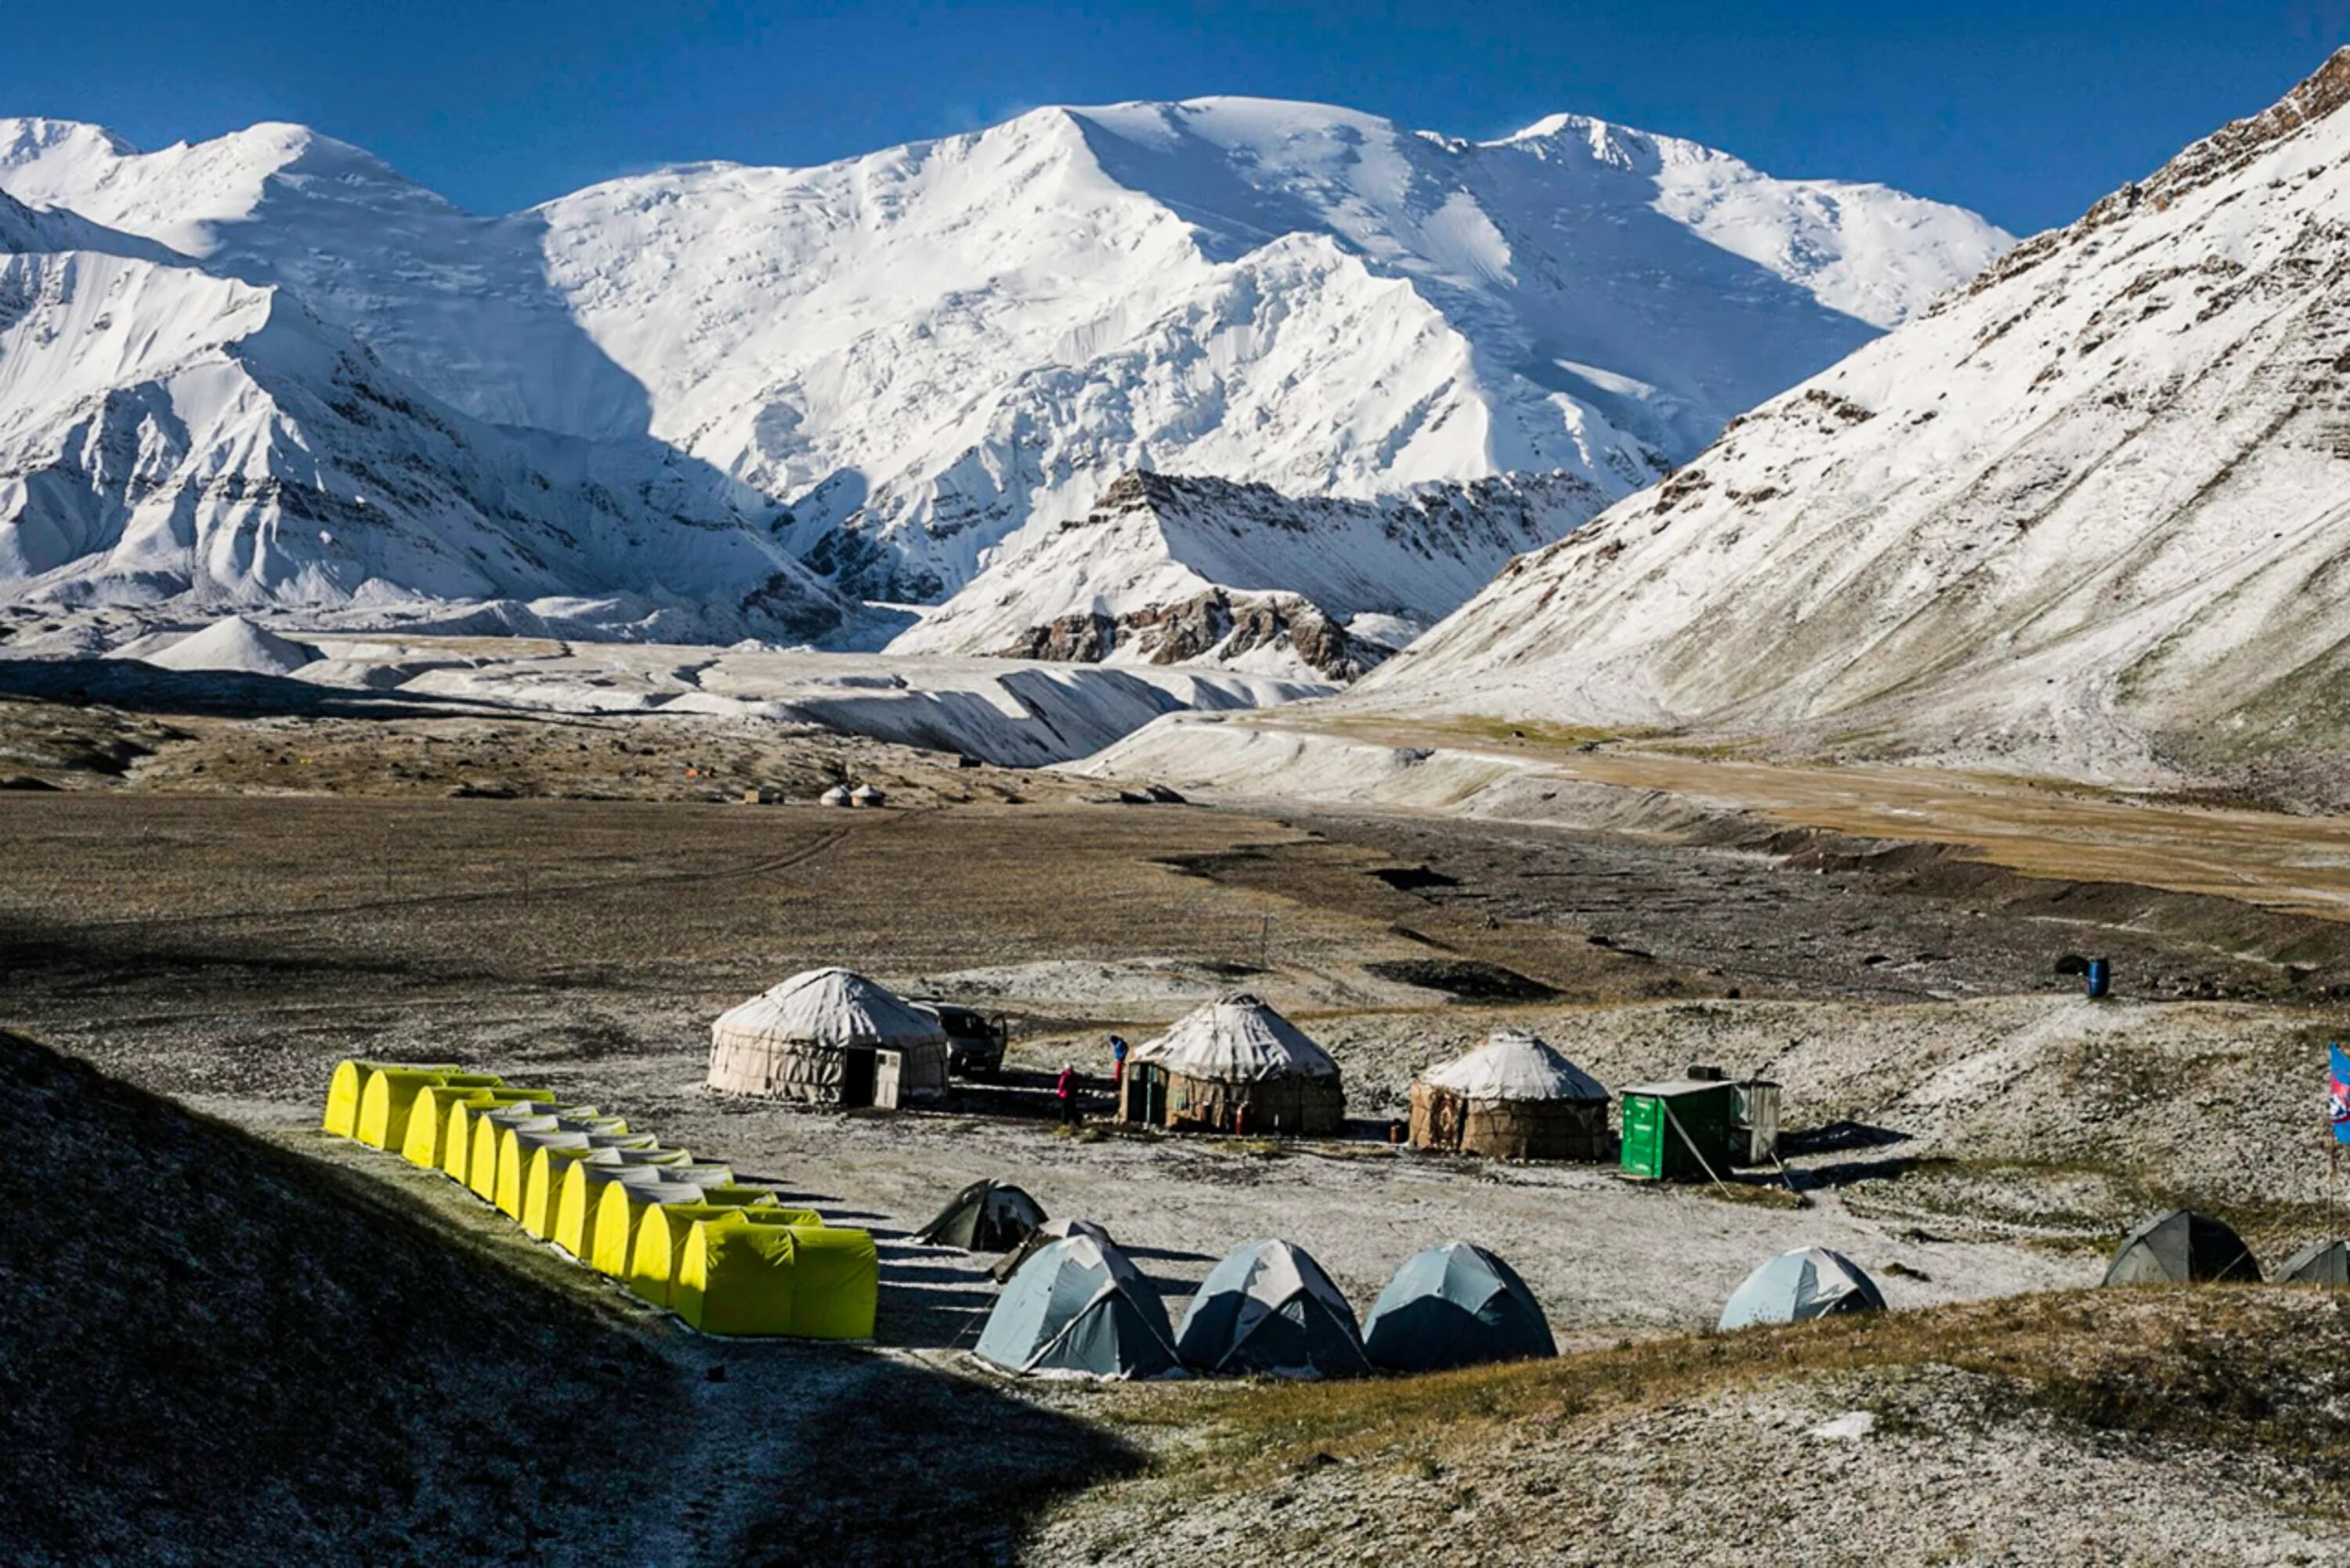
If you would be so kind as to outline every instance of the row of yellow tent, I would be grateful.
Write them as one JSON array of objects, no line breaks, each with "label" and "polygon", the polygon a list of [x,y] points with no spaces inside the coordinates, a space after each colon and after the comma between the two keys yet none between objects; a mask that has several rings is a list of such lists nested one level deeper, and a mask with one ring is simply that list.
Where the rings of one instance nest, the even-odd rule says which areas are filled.
[{"label": "row of yellow tent", "polygon": [[869,1232],[827,1226],[816,1210],[784,1206],[765,1189],[738,1184],[725,1165],[703,1162],[589,1106],[563,1104],[551,1089],[509,1085],[497,1076],[445,1066],[345,1060],[334,1070],[325,1106],[324,1129],[442,1173],[574,1260],[616,1280],[704,1333],[849,1340],[871,1338],[878,1303],[879,1258]]}]

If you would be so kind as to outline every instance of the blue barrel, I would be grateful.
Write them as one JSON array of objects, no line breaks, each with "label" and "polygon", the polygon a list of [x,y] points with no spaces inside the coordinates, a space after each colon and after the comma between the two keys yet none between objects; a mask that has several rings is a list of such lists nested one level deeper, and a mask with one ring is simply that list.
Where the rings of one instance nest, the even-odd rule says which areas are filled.
[{"label": "blue barrel", "polygon": [[2110,985],[2110,967],[2108,960],[2102,958],[2089,960],[2086,970],[2086,994],[2091,999],[2102,999],[2108,995]]}]

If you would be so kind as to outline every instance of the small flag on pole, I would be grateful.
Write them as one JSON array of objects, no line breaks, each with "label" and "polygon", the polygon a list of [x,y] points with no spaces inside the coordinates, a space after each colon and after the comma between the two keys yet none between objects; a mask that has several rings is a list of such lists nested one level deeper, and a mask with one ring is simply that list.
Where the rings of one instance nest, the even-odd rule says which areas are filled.
[{"label": "small flag on pole", "polygon": [[2350,1143],[2350,1054],[2338,1042],[2331,1044],[2328,1091],[2332,1128],[2336,1144]]}]

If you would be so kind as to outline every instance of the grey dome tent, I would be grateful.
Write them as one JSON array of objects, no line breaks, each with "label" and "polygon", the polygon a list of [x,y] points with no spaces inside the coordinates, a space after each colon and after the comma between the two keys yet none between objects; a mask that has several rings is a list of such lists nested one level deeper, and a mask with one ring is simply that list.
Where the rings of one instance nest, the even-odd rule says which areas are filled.
[{"label": "grey dome tent", "polygon": [[1471,1243],[1457,1241],[1417,1253],[1399,1267],[1380,1294],[1363,1327],[1367,1356],[1375,1366],[1396,1371],[1420,1371],[1556,1355],[1556,1347],[1545,1318],[1522,1279],[1497,1256]]},{"label": "grey dome tent", "polygon": [[2350,1244],[2337,1239],[2311,1243],[2293,1253],[2275,1271],[2276,1282],[2320,1284],[2335,1287],[2350,1286]]},{"label": "grey dome tent", "polygon": [[2193,1210],[2175,1210],[2150,1218],[2127,1234],[2116,1250],[2103,1282],[2106,1285],[2146,1283],[2236,1281],[2258,1282],[2262,1277],[2257,1262],[2239,1235],[2224,1221]]},{"label": "grey dome tent", "polygon": [[1014,1373],[1112,1379],[1181,1376],[1166,1315],[1156,1293],[1118,1249],[1079,1234],[1050,1244],[1029,1258],[999,1297],[975,1348],[979,1357]]},{"label": "grey dome tent", "polygon": [[1176,1335],[1176,1348],[1187,1366],[1204,1372],[1315,1378],[1364,1376],[1371,1370],[1350,1304],[1310,1254],[1284,1241],[1264,1240],[1247,1243],[1222,1260],[1208,1275],[1189,1307]]},{"label": "grey dome tent", "polygon": [[1056,1241],[1078,1235],[1087,1236],[1103,1246],[1114,1246],[1113,1238],[1106,1227],[1089,1219],[1073,1218],[1047,1220],[1037,1226],[1015,1250],[1009,1251],[990,1269],[990,1275],[1000,1283],[1011,1279],[1036,1251]]},{"label": "grey dome tent", "polygon": [[1756,1268],[1730,1297],[1718,1325],[1723,1331],[1753,1325],[1800,1322],[1844,1313],[1887,1310],[1883,1295],[1866,1273],[1842,1254],[1827,1249],[1814,1248],[1787,1251]]},{"label": "grey dome tent", "polygon": [[1045,1211],[1030,1195],[1014,1184],[986,1178],[964,1187],[935,1218],[913,1234],[914,1241],[982,1252],[1003,1252],[1020,1247],[1045,1220]]}]

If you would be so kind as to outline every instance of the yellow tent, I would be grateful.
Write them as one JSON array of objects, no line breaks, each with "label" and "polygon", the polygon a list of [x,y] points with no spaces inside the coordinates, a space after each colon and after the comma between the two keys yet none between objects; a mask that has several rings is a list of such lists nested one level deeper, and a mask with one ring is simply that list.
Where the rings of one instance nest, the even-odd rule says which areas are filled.
[{"label": "yellow tent", "polygon": [[879,1293],[878,1251],[870,1234],[865,1231],[818,1227],[794,1227],[795,1267],[790,1325],[785,1332],[796,1337],[829,1340],[870,1340],[874,1334]]},{"label": "yellow tent", "polygon": [[463,1126],[455,1112],[462,1106],[470,1109],[525,1103],[551,1095],[544,1089],[499,1087],[492,1088],[443,1085],[428,1087],[419,1094],[411,1110],[406,1136],[400,1149],[404,1158],[424,1168],[447,1168],[450,1148],[447,1141],[452,1126]]},{"label": "yellow tent", "polygon": [[673,1307],[690,1327],[712,1334],[783,1334],[790,1333],[794,1306],[797,1233],[792,1228],[745,1223],[740,1210],[715,1210],[736,1218],[697,1220],[688,1231],[672,1293]]},{"label": "yellow tent", "polygon": [[672,1288],[672,1306],[690,1326],[712,1334],[778,1334],[829,1340],[862,1340],[873,1337],[879,1292],[878,1251],[868,1232],[814,1225],[776,1225],[774,1211],[754,1209],[736,1211],[733,1218],[698,1218],[688,1231]]},{"label": "yellow tent", "polygon": [[[634,1293],[658,1306],[672,1306],[672,1287],[690,1232],[699,1221],[718,1220],[740,1223],[739,1210],[761,1202],[773,1204],[773,1195],[761,1189],[709,1188],[701,1200],[682,1203],[657,1203],[649,1205],[639,1222],[631,1250],[627,1282]],[[729,1190],[730,1200],[721,1200],[714,1196],[720,1190]]]},{"label": "yellow tent", "polygon": [[721,1165],[688,1165],[658,1168],[660,1179],[640,1179],[627,1176],[605,1185],[597,1199],[588,1263],[598,1272],[615,1279],[628,1278],[635,1240],[645,1213],[658,1203],[700,1201],[702,1179],[717,1186],[731,1181],[731,1170]]},{"label": "yellow tent", "polygon": [[503,1080],[494,1075],[467,1074],[447,1069],[382,1066],[368,1076],[362,1092],[357,1132],[358,1142],[377,1149],[396,1150],[403,1147],[411,1112],[417,1096],[426,1088],[441,1085],[491,1088],[501,1086]]},{"label": "yellow tent", "polygon": [[538,1091],[523,1099],[510,1101],[499,1100],[484,1106],[471,1105],[470,1099],[457,1101],[450,1111],[447,1128],[443,1136],[442,1172],[462,1185],[471,1186],[473,1152],[483,1124],[493,1112],[510,1110],[524,1114],[552,1114],[558,1108],[551,1091]]},{"label": "yellow tent", "polygon": [[474,1118],[472,1133],[472,1152],[466,1179],[469,1189],[486,1203],[496,1202],[501,1142],[506,1130],[524,1126],[537,1130],[553,1130],[557,1123],[556,1111],[561,1107],[547,1107],[538,1101],[494,1110]]},{"label": "yellow tent", "polygon": [[562,1128],[559,1117],[556,1127],[547,1129],[510,1127],[501,1135],[494,1200],[496,1208],[509,1218],[521,1221],[527,1190],[529,1161],[543,1148],[558,1147],[586,1151],[588,1134]]},{"label": "yellow tent", "polygon": [[537,1241],[551,1238],[558,1207],[563,1175],[571,1162],[591,1158],[601,1153],[656,1147],[657,1139],[652,1134],[588,1134],[580,1146],[541,1145],[526,1153],[520,1218],[525,1231]]},{"label": "yellow tent", "polygon": [[385,1064],[359,1059],[347,1059],[338,1063],[332,1072],[323,1114],[323,1129],[330,1135],[348,1138],[356,1134],[359,1101],[367,1077]]},{"label": "yellow tent", "polygon": [[[571,1163],[563,1171],[551,1238],[556,1245],[585,1263],[593,1253],[593,1225],[603,1188],[633,1170],[643,1172],[690,1163],[691,1156],[685,1150],[652,1148],[593,1150],[587,1158]],[[641,1179],[656,1179],[649,1174]]]},{"label": "yellow tent", "polygon": [[500,1136],[493,1200],[501,1212],[520,1221],[526,1192],[529,1158],[541,1147],[588,1148],[590,1137],[598,1133],[625,1137],[629,1128],[621,1118],[598,1116],[584,1106],[579,1112],[558,1112],[551,1129],[534,1126],[507,1127]]}]

